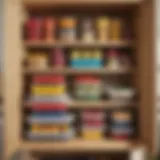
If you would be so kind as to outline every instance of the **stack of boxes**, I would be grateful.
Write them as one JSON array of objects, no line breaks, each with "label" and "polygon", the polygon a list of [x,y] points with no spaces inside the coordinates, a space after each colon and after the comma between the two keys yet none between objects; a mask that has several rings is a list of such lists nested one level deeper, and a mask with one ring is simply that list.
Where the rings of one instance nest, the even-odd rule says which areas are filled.
[{"label": "stack of boxes", "polygon": [[79,69],[95,69],[102,68],[103,66],[103,61],[102,63],[103,57],[102,50],[74,50],[71,52],[70,59],[70,63],[72,68]]},{"label": "stack of boxes", "polygon": [[81,116],[82,122],[82,138],[89,140],[98,140],[103,138],[104,137],[105,127],[105,113],[103,111],[99,110],[87,110],[83,112]]},{"label": "stack of boxes", "polygon": [[59,140],[64,139],[68,139],[72,138],[74,134],[73,131],[70,126],[70,125],[74,119],[72,114],[67,113],[67,108],[66,89],[65,80],[63,76],[42,75],[38,75],[38,76],[33,77],[33,80],[31,88],[31,94],[30,101],[32,105],[32,108],[33,112],[29,115],[27,119],[29,124],[31,128],[28,134],[29,138],[34,139],[57,139]]},{"label": "stack of boxes", "polygon": [[102,89],[101,80],[100,78],[92,76],[79,76],[75,78],[75,95],[77,99],[88,100],[97,100],[101,98]]}]

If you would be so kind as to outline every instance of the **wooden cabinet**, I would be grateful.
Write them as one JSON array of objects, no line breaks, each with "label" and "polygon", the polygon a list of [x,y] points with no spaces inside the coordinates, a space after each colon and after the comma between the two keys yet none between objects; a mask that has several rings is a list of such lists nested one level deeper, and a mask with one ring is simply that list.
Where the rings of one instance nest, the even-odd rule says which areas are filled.
[{"label": "wooden cabinet", "polygon": [[[74,151],[83,152],[88,151],[92,152],[105,151],[129,151],[137,146],[145,146],[150,151],[155,151],[154,135],[155,131],[155,119],[154,112],[155,106],[154,69],[154,54],[155,56],[154,47],[154,0],[83,0],[79,1],[75,0],[53,0],[55,1],[47,0],[17,0],[15,4],[11,4],[9,0],[5,0],[4,38],[5,42],[4,44],[5,48],[4,53],[4,79],[5,85],[4,89],[5,135],[5,155],[7,160],[19,149],[24,149],[28,151],[40,151],[70,152]],[[22,124],[24,117],[22,111],[24,105],[29,106],[28,102],[22,102],[22,98],[24,85],[24,74],[34,74],[35,70],[27,70],[22,68],[22,62],[25,55],[25,49],[29,47],[49,48],[57,46],[65,47],[69,45],[73,46],[83,47],[87,44],[81,43],[76,43],[71,45],[66,43],[36,43],[23,41],[22,36],[22,30],[24,15],[26,16],[29,11],[45,9],[48,8],[52,8],[53,10],[57,10],[61,8],[68,8],[73,12],[97,13],[103,11],[111,10],[118,13],[122,12],[128,14],[129,12],[131,16],[132,26],[134,31],[135,37],[134,41],[112,43],[104,44],[89,44],[91,47],[95,45],[99,47],[112,46],[133,46],[135,51],[136,63],[133,74],[133,81],[139,91],[140,99],[132,104],[138,112],[138,136],[132,141],[119,142],[112,140],[105,140],[94,142],[83,141],[78,139],[67,142],[47,142],[43,143],[32,142],[28,142],[23,139],[21,135],[23,128]],[[100,101],[93,105],[96,106],[104,106],[107,108],[118,105],[116,102]],[[81,74],[82,71],[79,73],[71,69],[66,68],[65,70],[58,70],[63,74]],[[110,74],[110,72],[102,69],[97,71],[92,72],[89,70],[85,70],[85,72],[102,75],[106,74]],[[80,102],[75,102],[70,105],[74,108],[80,105],[84,108],[94,104],[87,104]],[[39,73],[44,72],[48,74],[58,72],[53,70],[40,70]],[[124,71],[128,73],[133,71]],[[123,71],[119,72],[123,74]]]}]

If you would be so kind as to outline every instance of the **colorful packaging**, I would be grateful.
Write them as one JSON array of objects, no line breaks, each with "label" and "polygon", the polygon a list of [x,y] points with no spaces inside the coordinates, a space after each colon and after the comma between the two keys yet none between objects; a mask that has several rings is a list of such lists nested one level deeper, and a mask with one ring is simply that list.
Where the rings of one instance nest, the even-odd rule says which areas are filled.
[{"label": "colorful packaging", "polygon": [[44,20],[44,39],[47,41],[55,41],[56,37],[56,20],[52,17],[46,17]]},{"label": "colorful packaging", "polygon": [[60,40],[68,42],[72,42],[72,41],[76,40],[76,35],[77,37],[76,32],[77,32],[76,29],[77,23],[77,19],[74,17],[68,17],[70,16],[66,17],[68,16],[61,18],[60,23]]}]

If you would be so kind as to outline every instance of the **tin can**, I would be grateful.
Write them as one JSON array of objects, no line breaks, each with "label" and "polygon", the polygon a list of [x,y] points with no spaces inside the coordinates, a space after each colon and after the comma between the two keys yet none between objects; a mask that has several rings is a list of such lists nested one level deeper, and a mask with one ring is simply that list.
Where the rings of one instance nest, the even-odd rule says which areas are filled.
[{"label": "tin can", "polygon": [[111,20],[111,29],[110,33],[111,35],[110,34],[111,40],[120,40],[122,36],[122,19],[118,18],[115,18]]},{"label": "tin can", "polygon": [[76,39],[76,30],[77,22],[76,18],[72,17],[63,17],[62,19],[61,17],[60,24],[60,40],[65,41],[72,41]]},{"label": "tin can", "polygon": [[105,41],[109,40],[110,25],[110,19],[107,17],[99,17],[99,19],[98,17],[96,21],[97,31],[97,37],[99,41]]},{"label": "tin can", "polygon": [[56,36],[55,32],[56,34],[56,20],[55,19],[51,17],[47,17],[44,21],[44,36],[45,40],[50,41],[55,41]]},{"label": "tin can", "polygon": [[82,40],[88,42],[96,40],[95,39],[95,31],[93,21],[91,18],[86,18],[84,19],[83,19],[81,23],[82,25],[81,31],[82,33]]},{"label": "tin can", "polygon": [[26,24],[26,29],[27,33],[26,37],[27,35],[27,40],[40,40],[42,35],[42,19],[38,17],[37,19],[37,17],[35,18],[36,17],[29,19]]}]

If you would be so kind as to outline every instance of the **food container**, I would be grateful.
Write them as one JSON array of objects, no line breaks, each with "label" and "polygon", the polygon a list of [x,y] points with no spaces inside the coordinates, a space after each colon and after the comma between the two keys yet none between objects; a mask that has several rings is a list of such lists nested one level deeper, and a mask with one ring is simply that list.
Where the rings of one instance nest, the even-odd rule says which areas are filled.
[{"label": "food container", "polygon": [[111,25],[110,36],[111,40],[116,41],[123,39],[122,38],[122,26],[123,22],[121,18],[112,18],[111,21]]},{"label": "food container", "polygon": [[117,99],[128,100],[132,100],[135,95],[135,90],[131,88],[121,88],[123,87],[120,88],[116,87],[118,88],[113,88],[107,89],[109,97],[112,99]]},{"label": "food container", "polygon": [[44,20],[44,39],[47,41],[55,41],[56,39],[56,26],[57,28],[56,24],[56,20],[52,17],[46,17]]},{"label": "food container", "polygon": [[54,134],[56,133],[45,133],[41,132],[35,133],[31,131],[30,130],[27,134],[27,137],[31,140],[60,140],[58,141],[65,140],[70,140],[74,138],[75,136],[75,131],[72,129],[69,130],[69,131],[58,133]]},{"label": "food container", "polygon": [[84,18],[81,22],[81,28],[82,40],[85,42],[93,42],[95,39],[95,30],[93,22],[93,19],[89,18]]},{"label": "food container", "polygon": [[27,120],[28,124],[34,124],[32,123],[43,124],[71,124],[74,120],[74,116],[72,114],[68,114],[64,112],[55,113],[53,112],[50,112],[46,113],[34,113],[27,117]]},{"label": "food container", "polygon": [[87,77],[83,76],[85,77],[80,77],[76,78],[75,85],[75,94],[78,99],[85,99],[96,100],[100,98],[101,94],[101,81],[97,78],[93,77],[89,77],[85,76]]},{"label": "food container", "polygon": [[96,21],[97,35],[98,42],[99,41],[104,42],[109,40],[110,26],[110,19],[107,17],[98,17]]},{"label": "food container", "polygon": [[65,62],[64,51],[61,49],[55,49],[53,52],[53,58],[52,56],[53,60],[53,63],[54,67],[61,68],[63,68],[65,66]]},{"label": "food container", "polygon": [[95,131],[86,129],[82,131],[82,138],[88,140],[98,140],[103,139],[103,132],[99,130],[93,130]]},{"label": "food container", "polygon": [[70,42],[74,42],[72,41],[76,40],[76,34],[77,30],[76,32],[77,23],[77,19],[74,17],[67,16],[62,18],[61,17],[60,24],[60,34],[59,32],[60,36],[60,40]]},{"label": "food container", "polygon": [[47,57],[45,53],[36,53],[38,54],[34,53],[36,54],[29,54],[27,58],[28,68],[35,69],[46,69],[48,66],[48,61]]},{"label": "food container", "polygon": [[38,17],[34,17],[30,18],[26,23],[26,26],[25,27],[27,35],[26,34],[27,40],[36,40],[34,41],[39,40],[41,40],[42,34],[42,19]]},{"label": "food container", "polygon": [[83,121],[103,121],[105,117],[105,113],[100,111],[84,111],[81,116]]}]

